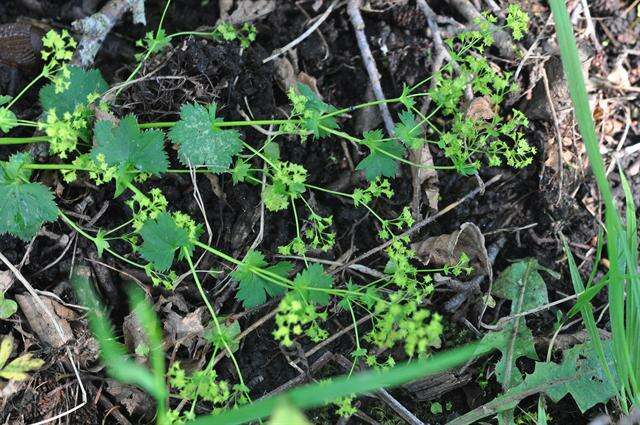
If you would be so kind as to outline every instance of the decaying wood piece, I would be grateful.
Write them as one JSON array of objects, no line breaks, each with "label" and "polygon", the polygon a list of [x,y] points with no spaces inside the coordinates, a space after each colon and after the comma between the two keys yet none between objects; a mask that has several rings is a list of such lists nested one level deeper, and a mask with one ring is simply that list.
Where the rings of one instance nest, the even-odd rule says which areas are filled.
[{"label": "decaying wood piece", "polygon": [[111,0],[98,12],[91,16],[75,22],[72,25],[75,30],[82,34],[82,36],[73,59],[72,63],[84,67],[89,67],[93,62],[95,57],[106,37],[122,16],[129,10],[133,13],[133,23],[146,25],[144,5],[144,0]]},{"label": "decaying wood piece", "polygon": [[423,378],[404,385],[402,386],[411,393],[416,400],[421,401],[426,401],[436,399],[453,390],[464,386],[469,383],[472,379],[471,373],[464,373],[458,374],[454,372],[444,372],[438,374]]},{"label": "decaying wood piece", "polygon": [[[75,313],[71,310],[48,298],[41,298],[41,301],[52,314],[53,322],[48,316],[37,301],[32,296],[19,294],[15,296],[16,300],[20,307],[30,326],[39,338],[46,343],[56,348],[62,347],[74,337],[72,330],[67,320],[72,320],[76,318]],[[58,333],[61,329],[62,334]]]}]

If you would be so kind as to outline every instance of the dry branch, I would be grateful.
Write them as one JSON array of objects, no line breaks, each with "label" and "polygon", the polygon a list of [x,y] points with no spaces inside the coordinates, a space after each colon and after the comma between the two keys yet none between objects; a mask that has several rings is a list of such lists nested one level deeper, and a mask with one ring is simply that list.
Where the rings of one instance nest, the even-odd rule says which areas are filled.
[{"label": "dry branch", "polygon": [[134,23],[146,25],[146,21],[144,7],[144,0],[111,0],[98,12],[91,16],[75,22],[72,24],[74,29],[83,35],[74,56],[73,63],[83,67],[89,67],[94,62],[95,57],[106,37],[119,20],[127,11],[131,10]]},{"label": "dry branch", "polygon": [[[375,97],[379,101],[385,100],[385,96],[380,83],[380,75],[379,73],[364,31],[365,25],[362,16],[360,12],[361,0],[349,0],[347,4],[347,11],[351,22],[353,26],[357,41],[361,54],[363,62],[368,73]],[[381,103],[379,107],[387,132],[390,136],[394,136],[394,123],[386,103]]]}]

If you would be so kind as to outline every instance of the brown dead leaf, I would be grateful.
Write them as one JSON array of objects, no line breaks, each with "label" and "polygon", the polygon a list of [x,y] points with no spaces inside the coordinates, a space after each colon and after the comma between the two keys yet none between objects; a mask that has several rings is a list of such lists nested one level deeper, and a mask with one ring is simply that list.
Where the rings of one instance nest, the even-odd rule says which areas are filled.
[{"label": "brown dead leaf", "polygon": [[47,312],[43,311],[39,303],[31,295],[16,295],[15,298],[28,322],[30,326],[39,338],[44,342],[54,347],[59,348],[74,338],[73,333],[67,319],[72,320],[76,318],[75,312],[49,298],[41,297],[42,302],[51,313],[62,331],[62,335],[59,334],[54,323],[51,320],[50,316]]},{"label": "brown dead leaf", "polygon": [[459,230],[449,234],[445,234],[435,237],[431,237],[421,242],[413,244],[412,247],[424,264],[433,264],[437,266],[441,266],[445,265],[452,266],[458,263],[463,252],[469,257],[470,265],[473,266],[477,273],[482,273],[486,275],[492,280],[492,269],[486,248],[484,236],[478,227],[474,223],[468,222],[462,224]]},{"label": "brown dead leaf", "polygon": [[[415,217],[419,216],[420,205],[420,200],[422,196],[422,190],[427,197],[427,201],[430,208],[435,211],[438,211],[439,188],[439,181],[437,173],[434,168],[425,168],[411,167],[413,190],[412,211]],[[418,150],[412,150],[410,153],[411,160],[415,163],[422,165],[431,167],[434,165],[428,142],[426,143]]]},{"label": "brown dead leaf", "polygon": [[13,273],[11,271],[7,270],[8,271],[4,271],[0,272],[0,292],[4,293],[11,287],[15,280]]},{"label": "brown dead leaf", "polygon": [[179,315],[173,311],[168,311],[163,324],[165,331],[167,341],[171,345],[179,344],[187,346],[201,338],[205,328],[203,324],[204,307],[200,307],[184,316]]},{"label": "brown dead leaf", "polygon": [[292,88],[295,89],[298,83],[304,84],[310,88],[319,99],[323,98],[318,89],[317,84],[317,80],[313,77],[303,72],[296,73],[293,64],[285,57],[281,57],[274,60],[275,72],[275,79],[280,88],[286,93]]},{"label": "brown dead leaf", "polygon": [[154,404],[150,396],[134,386],[123,384],[111,379],[107,379],[106,392],[110,394],[118,403],[125,407],[125,408],[130,415],[143,416],[151,415]]},{"label": "brown dead leaf", "polygon": [[[144,329],[137,316],[134,312],[130,312],[124,319],[122,327],[125,344],[129,348],[130,352],[136,352],[136,348],[140,346],[149,346],[148,338]],[[136,354],[135,357],[140,362],[146,362],[146,357]]]},{"label": "brown dead leaf", "polygon": [[629,89],[631,86],[629,75],[629,73],[624,67],[621,61],[617,61],[613,70],[607,77],[607,80],[616,86],[621,89]]},{"label": "brown dead leaf", "polygon": [[[545,162],[545,166],[557,172],[559,171],[558,151],[556,139],[555,137],[551,137],[547,143],[547,148],[545,149],[546,157]],[[562,164],[572,166],[573,168],[578,169],[574,155],[569,149],[563,148],[562,151]]]},{"label": "brown dead leaf", "polygon": [[264,17],[276,9],[276,2],[272,0],[239,0],[236,10],[233,11],[226,21],[235,25],[247,22],[251,22]]},{"label": "brown dead leaf", "polygon": [[495,115],[490,99],[486,96],[474,98],[469,104],[466,110],[466,117],[473,120],[491,120]]}]

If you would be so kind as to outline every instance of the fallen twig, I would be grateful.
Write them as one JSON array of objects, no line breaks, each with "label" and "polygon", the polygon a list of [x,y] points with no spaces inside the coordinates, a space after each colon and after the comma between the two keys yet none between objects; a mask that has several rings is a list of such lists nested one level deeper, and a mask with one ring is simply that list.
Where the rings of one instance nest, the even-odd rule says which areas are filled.
[{"label": "fallen twig", "polygon": [[[483,191],[478,187],[461,198],[445,207],[437,213],[418,222],[413,226],[402,234],[397,236],[399,239],[412,235],[421,229],[457,207],[468,200],[473,198]],[[336,274],[348,267],[352,265],[360,262],[364,259],[369,257],[385,249],[393,243],[393,239],[385,242],[377,247],[373,248],[356,258],[346,263],[342,266],[335,270],[331,271],[331,274]],[[497,182],[502,178],[502,174],[498,174],[485,183],[485,188],[489,187]]]},{"label": "fallen twig", "polygon": [[[402,418],[408,423],[412,425],[424,425],[424,423],[419,419],[403,405],[384,389],[379,389],[374,392],[375,396],[384,402]],[[353,363],[344,356],[340,354],[333,355],[335,361],[347,370],[351,370],[353,367]]]},{"label": "fallen twig", "polygon": [[[349,0],[347,4],[347,12],[352,23],[364,65],[368,73],[375,97],[379,101],[385,101],[385,96],[380,83],[380,76],[365,34],[365,25],[360,10],[361,0]],[[390,136],[394,136],[394,123],[386,103],[381,103],[379,107],[387,132]]]},{"label": "fallen twig", "polygon": [[278,49],[274,50],[272,54],[268,57],[263,60],[263,63],[266,63],[276,58],[291,49],[297,45],[305,39],[319,27],[329,16],[333,10],[337,2],[338,1],[333,1],[329,6],[322,15],[319,16],[315,23],[314,23],[305,31],[299,36],[286,45]]},{"label": "fallen twig", "polygon": [[98,12],[89,17],[74,22],[72,25],[74,29],[82,34],[82,36],[73,59],[72,63],[84,67],[90,66],[93,62],[96,55],[107,35],[112,29],[121,17],[128,11],[132,11],[134,23],[146,25],[146,21],[144,9],[144,0],[111,0]]}]

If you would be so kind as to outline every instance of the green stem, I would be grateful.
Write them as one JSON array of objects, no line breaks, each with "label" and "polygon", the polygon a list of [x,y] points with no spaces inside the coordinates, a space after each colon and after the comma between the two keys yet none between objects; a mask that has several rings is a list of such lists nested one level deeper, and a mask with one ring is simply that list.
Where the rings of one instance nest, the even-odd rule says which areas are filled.
[{"label": "green stem", "polygon": [[89,171],[89,169],[71,164],[26,164],[22,167],[26,169],[37,170],[68,170],[85,171]]},{"label": "green stem", "polygon": [[[213,307],[209,301],[194,266],[189,250],[185,246],[182,250],[184,258],[186,259],[200,295],[204,302],[208,310],[215,325],[217,331],[221,336],[224,332]],[[227,338],[221,338],[223,345],[234,365],[240,382],[243,387],[247,388],[245,384],[241,370],[237,361],[226,339]],[[246,399],[251,400],[249,394],[245,392]]]},{"label": "green stem", "polygon": [[27,144],[43,142],[49,142],[50,138],[47,136],[34,136],[30,137],[12,137],[0,138],[0,145],[14,145]]},{"label": "green stem", "polygon": [[37,83],[40,79],[44,77],[45,74],[42,72],[35,78],[15,97],[12,100],[6,107],[7,109],[11,109],[11,108],[27,91]]},{"label": "green stem", "polygon": [[[295,119],[266,119],[262,120],[234,121],[224,121],[212,123],[213,127],[221,128],[226,127],[237,127],[256,126],[279,125],[294,122],[298,122],[301,120]],[[170,128],[175,126],[177,122],[175,121],[170,121],[166,122],[157,122],[143,123],[139,124],[140,129],[157,128]]]}]

